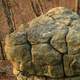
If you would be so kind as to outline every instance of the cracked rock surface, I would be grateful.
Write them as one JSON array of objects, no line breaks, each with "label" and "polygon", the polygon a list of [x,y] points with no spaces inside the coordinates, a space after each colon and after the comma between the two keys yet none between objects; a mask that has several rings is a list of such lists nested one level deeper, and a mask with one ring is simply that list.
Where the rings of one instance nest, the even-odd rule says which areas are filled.
[{"label": "cracked rock surface", "polygon": [[20,26],[17,32],[14,32],[6,36],[5,43],[5,50],[7,57],[11,62],[13,66],[13,73],[16,75],[17,79],[18,80],[80,80],[80,17],[74,12],[70,10],[63,7],[58,7],[52,9],[45,14],[38,17],[34,19],[27,24],[27,26],[21,25],[23,26]]}]

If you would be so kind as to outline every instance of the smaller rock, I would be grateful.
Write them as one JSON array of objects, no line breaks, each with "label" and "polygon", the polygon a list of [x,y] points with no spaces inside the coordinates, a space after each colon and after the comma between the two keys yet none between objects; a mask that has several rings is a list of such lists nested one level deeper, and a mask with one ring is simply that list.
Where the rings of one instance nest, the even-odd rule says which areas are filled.
[{"label": "smaller rock", "polygon": [[56,78],[60,79],[60,78],[64,77],[64,73],[63,66],[62,64],[57,64],[59,65],[51,66],[50,68],[51,74],[50,75],[54,78],[52,79],[56,80]]},{"label": "smaller rock", "polygon": [[41,65],[55,65],[60,64],[61,60],[61,54],[59,53],[55,50],[48,44],[39,44],[35,45],[32,45],[32,59],[34,63]]},{"label": "smaller rock", "polygon": [[56,29],[50,42],[50,43],[52,46],[54,48],[60,52],[61,53],[66,53],[67,51],[67,45],[66,40],[66,36],[68,32],[68,29]]},{"label": "smaller rock", "polygon": [[64,58],[64,67],[66,76],[76,76],[76,75],[80,76],[80,54],[76,54],[78,55],[65,55]]},{"label": "smaller rock", "polygon": [[[36,20],[32,20],[29,26],[30,26],[30,27],[27,32],[28,34],[28,39],[31,43],[32,44],[45,43],[46,41],[46,44],[51,37],[55,28],[56,28],[56,25],[55,25],[53,20],[51,20],[53,19],[47,16],[41,16],[37,19],[40,19],[35,21]],[[45,26],[45,27],[44,28],[44,26]]]},{"label": "smaller rock", "polygon": [[14,32],[6,36],[5,40],[5,44],[9,46],[13,45],[17,45],[26,44],[27,42],[27,34],[24,32]]},{"label": "smaller rock", "polygon": [[[42,65],[42,66],[34,63],[34,65],[35,69],[34,69],[36,73],[36,75],[41,76],[45,75],[43,76],[49,76],[48,70],[48,66],[46,65]],[[51,76],[51,75],[50,74],[50,76]]]},{"label": "smaller rock", "polygon": [[69,32],[66,38],[67,42],[68,50],[68,54],[73,55],[71,54],[75,55],[73,54],[79,54],[80,52],[80,27],[76,26],[75,28],[73,27],[69,29]]},{"label": "smaller rock", "polygon": [[78,76],[74,77],[64,79],[66,80],[80,80],[80,77]]}]

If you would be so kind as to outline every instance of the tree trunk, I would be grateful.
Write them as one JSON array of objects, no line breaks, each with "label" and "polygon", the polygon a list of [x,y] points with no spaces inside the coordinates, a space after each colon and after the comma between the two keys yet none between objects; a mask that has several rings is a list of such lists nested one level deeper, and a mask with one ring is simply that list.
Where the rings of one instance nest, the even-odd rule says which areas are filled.
[{"label": "tree trunk", "polygon": [[13,17],[13,13],[11,9],[11,5],[9,0],[2,0],[2,4],[4,9],[5,16],[6,14],[7,21],[9,28],[9,33],[10,33],[14,32],[15,28],[14,20]]}]

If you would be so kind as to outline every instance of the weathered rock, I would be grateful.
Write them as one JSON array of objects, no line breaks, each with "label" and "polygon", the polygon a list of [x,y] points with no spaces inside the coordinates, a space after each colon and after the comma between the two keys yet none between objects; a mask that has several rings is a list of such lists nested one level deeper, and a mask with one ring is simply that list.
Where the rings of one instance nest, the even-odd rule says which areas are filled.
[{"label": "weathered rock", "polygon": [[26,32],[14,32],[8,35],[7,36],[5,40],[5,44],[9,46],[17,45],[21,45],[22,43],[22,45],[26,43],[27,43],[27,36]]},{"label": "weathered rock", "polygon": [[78,77],[74,77],[65,79],[66,80],[80,80],[80,79],[79,75]]},{"label": "weathered rock", "polygon": [[61,20],[62,20],[62,23],[63,21],[66,25],[66,21],[69,22],[71,18],[73,20],[79,19],[79,15],[76,14],[78,13],[73,12],[70,10],[66,8],[62,7],[57,7],[59,8],[54,8],[50,10],[45,14],[49,16],[50,16],[54,19],[58,21]]},{"label": "weathered rock", "polygon": [[42,66],[35,64],[35,69],[36,75],[40,75],[38,76],[42,75],[40,76],[45,75],[43,76],[48,76],[55,79],[56,78],[60,78],[64,76],[63,72],[63,68],[62,64],[54,65],[55,66],[48,65],[44,65]]},{"label": "weathered rock", "polygon": [[[43,16],[41,16],[38,18],[37,18],[30,22],[30,29],[29,27],[27,34],[28,32],[28,39],[31,43],[32,44],[36,44],[45,42],[49,42],[48,41],[52,35],[54,33],[52,33],[55,28],[56,28],[56,24],[55,26],[54,22],[50,17],[42,15]],[[44,28],[44,26],[45,26],[45,27]]]},{"label": "weathered rock", "polygon": [[60,64],[53,66],[49,67],[49,71],[51,71],[51,73],[49,73],[49,76],[51,76],[55,79],[59,78],[57,79],[59,79],[63,77],[64,77],[64,73],[63,66],[62,64]]},{"label": "weathered rock", "polygon": [[25,31],[29,28],[29,24],[27,23],[23,24],[22,24],[18,27],[18,31],[21,32],[27,32]]},{"label": "weathered rock", "polygon": [[30,61],[31,63],[31,56],[30,47],[31,47],[27,41],[26,34],[22,32],[23,33],[17,32],[18,33],[15,32],[7,36],[5,40],[6,40],[5,43],[6,44],[5,47],[5,52],[8,54],[6,54],[8,59],[11,60],[12,64],[13,62],[14,68],[14,74],[16,74],[20,71],[21,71],[22,64],[27,63]]},{"label": "weathered rock", "polygon": [[65,74],[68,76],[74,76],[78,75],[76,76],[80,75],[80,54],[76,54],[78,55],[65,55],[64,58],[64,64]]},{"label": "weathered rock", "polygon": [[55,31],[51,40],[51,43],[52,47],[59,51],[61,53],[66,53],[67,51],[66,36],[68,32],[68,29],[67,28],[65,29],[61,29],[55,30]]},{"label": "weathered rock", "polygon": [[[30,54],[31,56],[30,51],[30,46],[27,44],[23,45],[10,46],[10,47],[6,45],[5,48],[6,53],[9,53],[6,55],[10,58],[8,59],[11,59],[15,61],[17,60],[19,62],[18,60],[24,60],[29,61],[31,57]],[[23,54],[22,55],[22,53],[23,53]],[[14,56],[14,54],[15,54],[15,55]],[[10,56],[9,57],[9,55],[10,55]]]},{"label": "weathered rock", "polygon": [[46,80],[46,78],[42,76],[43,77],[37,76],[29,76],[27,77],[20,75],[16,78],[19,80]]},{"label": "weathered rock", "polygon": [[55,79],[51,78],[47,78],[46,80],[66,80],[63,78],[53,78]]},{"label": "weathered rock", "polygon": [[80,23],[77,24],[76,22],[75,25],[74,25],[70,28],[66,39],[67,39],[68,50],[68,54],[71,54],[69,55],[74,54],[79,54],[80,52],[80,45],[79,47],[80,43],[80,26],[79,28]]},{"label": "weathered rock", "polygon": [[[37,75],[41,76],[39,75],[49,76],[48,67],[48,65],[43,65],[41,66],[37,64],[34,64],[36,75]],[[50,77],[52,77],[51,74]]]},{"label": "weathered rock", "polygon": [[39,44],[37,45],[33,45],[32,48],[32,59],[34,63],[41,65],[56,65],[60,63],[61,61],[61,57],[60,53],[59,53],[48,44]]},{"label": "weathered rock", "polygon": [[[35,64],[37,75],[44,75],[54,77],[62,77],[63,75],[63,68],[61,64],[62,57],[61,54],[60,54],[55,50],[48,44],[36,44],[38,45],[33,45],[32,48],[32,59],[34,66]],[[58,71],[59,69],[59,73]]]},{"label": "weathered rock", "polygon": [[34,19],[26,25],[21,25],[19,29],[18,28],[18,32],[14,32],[8,35],[5,40],[5,50],[7,57],[11,62],[13,65],[13,69],[14,73],[17,77],[18,80],[80,80],[80,43],[80,18],[76,13],[71,11],[71,10],[61,7],[56,7],[58,8],[55,8],[46,13],[47,14],[41,15],[41,16]]}]

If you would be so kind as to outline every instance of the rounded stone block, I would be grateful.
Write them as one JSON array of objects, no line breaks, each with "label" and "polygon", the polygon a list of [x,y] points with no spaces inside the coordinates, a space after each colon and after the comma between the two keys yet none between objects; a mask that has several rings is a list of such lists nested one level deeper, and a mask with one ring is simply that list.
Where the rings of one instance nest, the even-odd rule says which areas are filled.
[{"label": "rounded stone block", "polygon": [[6,36],[5,40],[5,44],[9,46],[18,45],[24,44],[27,43],[27,36],[26,32],[14,32]]},{"label": "rounded stone block", "polygon": [[35,63],[41,65],[56,65],[61,63],[61,54],[59,53],[48,44],[36,44],[38,45],[33,45],[32,48],[32,59],[33,63]]},{"label": "rounded stone block", "polygon": [[[52,35],[53,33],[52,34],[53,30],[57,27],[56,26],[54,23],[53,19],[47,16],[43,15],[33,20],[28,24],[30,24],[28,30],[27,31],[28,35],[28,39],[31,43],[32,44],[36,44],[45,42],[49,42],[48,41]],[[44,27],[45,26],[47,27]]]}]

